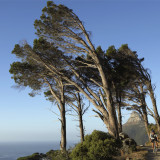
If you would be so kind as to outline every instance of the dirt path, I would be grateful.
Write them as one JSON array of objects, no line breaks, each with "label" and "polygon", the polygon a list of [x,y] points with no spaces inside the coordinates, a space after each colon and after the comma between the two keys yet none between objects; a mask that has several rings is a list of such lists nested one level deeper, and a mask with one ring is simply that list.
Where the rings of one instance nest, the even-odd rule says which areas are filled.
[{"label": "dirt path", "polygon": [[146,160],[160,160],[160,148],[158,149],[157,154],[157,156],[154,152],[153,154],[153,150],[152,147],[148,147],[146,148],[148,151],[148,153],[146,157]]}]

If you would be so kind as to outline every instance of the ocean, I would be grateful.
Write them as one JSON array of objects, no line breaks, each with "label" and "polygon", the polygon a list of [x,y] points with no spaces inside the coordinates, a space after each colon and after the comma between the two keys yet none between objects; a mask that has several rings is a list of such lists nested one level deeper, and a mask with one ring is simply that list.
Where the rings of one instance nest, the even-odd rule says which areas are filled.
[{"label": "ocean", "polygon": [[[37,152],[41,153],[45,153],[52,149],[54,150],[59,149],[59,142],[28,142],[20,142],[14,143],[16,142],[9,143],[10,142],[6,143],[0,143],[0,160],[15,160],[20,157],[27,156]],[[69,142],[68,147],[72,147],[74,144],[75,143],[70,143]]]}]

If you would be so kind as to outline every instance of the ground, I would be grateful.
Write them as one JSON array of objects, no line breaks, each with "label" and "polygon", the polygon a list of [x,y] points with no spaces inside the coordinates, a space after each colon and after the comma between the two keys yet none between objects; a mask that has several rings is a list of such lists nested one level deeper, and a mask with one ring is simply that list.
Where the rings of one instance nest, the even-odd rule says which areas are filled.
[{"label": "ground", "polygon": [[141,147],[138,146],[137,150],[138,151],[131,154],[125,155],[120,157],[116,157],[116,160],[160,160],[160,149],[158,149],[157,154],[157,156],[154,152],[153,154],[153,150],[151,146],[147,146]]},{"label": "ground", "polygon": [[158,149],[157,154],[157,156],[154,152],[153,154],[153,150],[152,147],[147,147],[148,153],[146,156],[146,160],[160,160],[160,149]]}]

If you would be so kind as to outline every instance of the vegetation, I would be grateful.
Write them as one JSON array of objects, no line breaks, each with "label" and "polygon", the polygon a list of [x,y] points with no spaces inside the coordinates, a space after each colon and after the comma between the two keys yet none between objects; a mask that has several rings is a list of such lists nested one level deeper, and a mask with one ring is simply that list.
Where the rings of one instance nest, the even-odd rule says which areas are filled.
[{"label": "vegetation", "polygon": [[[76,145],[73,149],[74,150],[62,152],[57,150],[58,151],[54,151],[52,150],[43,155],[43,158],[45,157],[52,160],[98,160],[110,160],[114,157],[112,156],[116,156],[120,154],[121,142],[122,141],[118,140],[111,136],[107,133],[100,131],[94,130],[91,135],[86,135],[84,139],[85,139],[83,143],[80,143]],[[42,158],[39,153],[36,153],[30,156],[20,158],[17,160],[35,160],[38,158]]]},{"label": "vegetation", "polygon": [[75,160],[98,160],[96,159],[103,160],[111,160],[113,156],[113,155],[117,155],[119,152],[119,148],[121,148],[121,142],[117,140],[108,134],[104,132],[98,131],[94,130],[91,135],[86,135],[85,137],[85,141],[82,143],[77,144],[73,150],[71,154],[72,159]]},{"label": "vegetation", "polygon": [[16,160],[38,160],[43,157],[45,157],[45,154],[33,153],[35,154],[30,155],[32,156],[22,157],[21,157]]},{"label": "vegetation", "polygon": [[69,156],[69,152],[68,151],[62,152],[58,150],[56,151],[50,150],[52,151],[50,151],[46,153],[46,157],[52,160],[71,160]]},{"label": "vegetation", "polygon": [[[94,153],[94,157],[108,158],[115,154],[117,149],[117,142],[119,138],[119,134],[122,130],[122,118],[121,109],[126,108],[130,110],[135,110],[139,112],[145,123],[146,130],[149,137],[148,122],[148,115],[150,115],[154,118],[159,131],[160,121],[154,91],[154,87],[151,81],[151,77],[147,69],[144,68],[142,64],[145,58],[139,58],[137,52],[131,50],[127,44],[123,44],[120,48],[117,49],[113,46],[108,47],[108,49],[104,50],[100,47],[95,47],[91,41],[90,34],[86,29],[84,25],[77,15],[70,9],[63,5],[57,5],[51,1],[47,1],[47,6],[43,8],[41,17],[37,21],[36,19],[34,24],[38,38],[33,41],[33,45],[30,45],[26,42],[20,44],[16,44],[12,52],[20,60],[11,64],[10,71],[14,80],[18,87],[28,87],[32,90],[28,95],[33,96],[43,93],[48,100],[55,103],[59,111],[59,118],[61,125],[61,135],[60,148],[63,154],[59,156],[63,157],[66,150],[67,139],[66,138],[66,113],[69,106],[78,113],[81,138],[82,144],[77,145],[71,155],[74,158],[79,158],[83,155],[84,158],[93,159],[92,154]],[[83,103],[80,97],[84,97],[93,104],[93,112],[102,120],[110,135],[96,131],[91,136],[86,136],[84,142],[84,136],[83,115],[87,108],[83,108]],[[149,94],[154,109],[149,108],[146,102],[146,98]]]}]

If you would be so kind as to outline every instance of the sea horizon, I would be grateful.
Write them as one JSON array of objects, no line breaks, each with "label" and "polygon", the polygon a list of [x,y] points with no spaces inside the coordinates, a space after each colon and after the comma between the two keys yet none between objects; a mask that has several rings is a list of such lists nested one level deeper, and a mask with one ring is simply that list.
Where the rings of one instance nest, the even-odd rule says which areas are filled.
[{"label": "sea horizon", "polygon": [[[38,141],[34,142],[0,142],[0,160],[17,160],[17,158],[21,157],[28,156],[34,153],[45,153],[51,150],[59,150],[60,148],[60,142],[56,141]],[[73,147],[76,143],[77,142],[70,142],[72,141],[68,142],[67,148]]]}]

